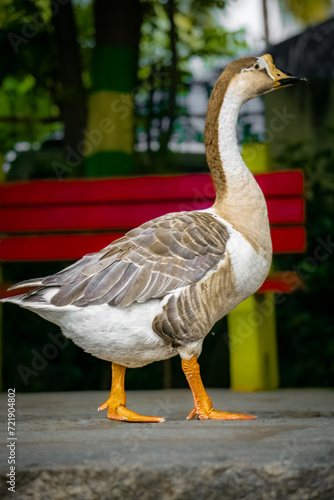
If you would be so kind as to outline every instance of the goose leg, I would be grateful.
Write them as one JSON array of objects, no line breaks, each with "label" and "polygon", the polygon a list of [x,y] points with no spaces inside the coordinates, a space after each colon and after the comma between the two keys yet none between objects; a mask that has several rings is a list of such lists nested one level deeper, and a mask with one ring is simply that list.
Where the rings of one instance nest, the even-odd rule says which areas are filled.
[{"label": "goose leg", "polygon": [[237,420],[256,419],[255,416],[234,413],[230,413],[222,411],[217,411],[213,409],[211,400],[210,399],[206,392],[201,379],[199,366],[196,357],[193,357],[189,360],[182,359],[182,368],[193,394],[195,407],[186,419],[191,419],[197,415],[199,419]]},{"label": "goose leg", "polygon": [[124,386],[125,370],[127,368],[112,362],[112,382],[110,395],[107,401],[98,408],[98,411],[108,408],[108,418],[112,420],[116,420],[132,422],[162,422],[166,420],[160,417],[146,416],[137,414],[129,410],[125,406],[126,400]]}]

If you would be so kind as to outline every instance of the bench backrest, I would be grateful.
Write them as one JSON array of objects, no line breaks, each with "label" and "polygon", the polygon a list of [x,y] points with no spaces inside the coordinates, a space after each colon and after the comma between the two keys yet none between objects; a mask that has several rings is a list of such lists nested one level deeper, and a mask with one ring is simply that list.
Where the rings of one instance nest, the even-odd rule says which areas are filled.
[{"label": "bench backrest", "polygon": [[[52,180],[6,183],[0,185],[0,258],[1,262],[30,261],[74,260],[81,257],[85,254],[99,250],[121,236],[128,230],[141,224],[148,220],[170,212],[186,210],[198,210],[208,208],[214,202],[214,189],[211,178],[208,174],[190,174],[175,176],[158,176],[123,178],[68,180],[60,181]],[[299,171],[286,171],[262,174],[255,176],[266,197],[270,221],[274,252],[279,253],[303,252],[305,248],[305,230],[303,226],[305,215],[303,195],[303,174]]]}]

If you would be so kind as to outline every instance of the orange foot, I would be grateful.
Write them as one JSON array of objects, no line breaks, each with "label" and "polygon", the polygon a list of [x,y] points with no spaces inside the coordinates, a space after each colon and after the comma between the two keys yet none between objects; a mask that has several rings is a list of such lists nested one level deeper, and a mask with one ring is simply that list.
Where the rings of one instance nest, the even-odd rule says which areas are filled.
[{"label": "orange foot", "polygon": [[146,416],[137,414],[127,409],[124,405],[115,403],[114,399],[109,399],[97,409],[101,411],[108,408],[108,419],[115,420],[131,422],[163,422],[166,420],[162,417]]},{"label": "orange foot", "polygon": [[230,413],[222,411],[217,411],[212,408],[208,410],[198,410],[197,411],[195,407],[189,415],[188,414],[187,420],[193,419],[197,415],[200,420],[208,419],[223,420],[253,420],[257,418],[256,416],[240,414],[236,413]]}]

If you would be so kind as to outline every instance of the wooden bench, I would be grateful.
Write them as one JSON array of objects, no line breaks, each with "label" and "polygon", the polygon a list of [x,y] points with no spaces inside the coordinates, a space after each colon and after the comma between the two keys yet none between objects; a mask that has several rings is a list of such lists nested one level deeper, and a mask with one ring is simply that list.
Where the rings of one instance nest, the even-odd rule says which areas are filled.
[{"label": "wooden bench", "polygon": [[[97,251],[123,235],[127,230],[168,212],[205,209],[212,205],[214,198],[214,188],[209,174],[188,174],[190,175],[72,180],[41,180],[0,184],[0,262],[66,261],[79,259],[86,253]],[[247,300],[229,315],[231,382],[232,388],[242,390],[272,389],[278,385],[278,377],[273,292],[290,293],[298,286],[299,280],[295,273],[277,272],[269,276],[257,295]],[[265,195],[268,207],[274,253],[292,253],[304,251],[306,238],[303,225],[305,218],[303,194],[303,174],[299,171],[258,174],[256,178]],[[0,285],[0,297],[21,293],[21,289],[7,293],[8,282]]]}]

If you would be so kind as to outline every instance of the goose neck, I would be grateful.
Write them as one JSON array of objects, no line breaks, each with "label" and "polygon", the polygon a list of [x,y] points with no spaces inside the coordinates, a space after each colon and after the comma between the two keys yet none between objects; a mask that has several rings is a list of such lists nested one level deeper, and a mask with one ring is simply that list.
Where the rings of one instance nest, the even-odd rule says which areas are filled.
[{"label": "goose neck", "polygon": [[256,198],[261,205],[263,196],[253,176],[244,162],[240,153],[237,138],[237,134],[236,130],[238,117],[241,105],[247,100],[242,89],[237,85],[218,80],[218,84],[215,88],[210,99],[206,123],[205,140],[207,159],[216,189],[216,197],[215,206],[220,206],[226,204],[232,204],[241,199],[243,203],[247,203]]},{"label": "goose neck", "polygon": [[207,158],[216,189],[216,198],[213,208],[214,212],[229,223],[251,242],[252,246],[258,250],[260,246],[270,252],[271,246],[267,210],[265,199],[259,186],[243,160],[239,150],[236,130],[237,120],[241,105],[247,99],[243,98],[242,92],[236,91],[233,84],[220,89],[220,102],[217,98],[217,92],[213,93],[208,108],[205,137],[206,141]]}]

